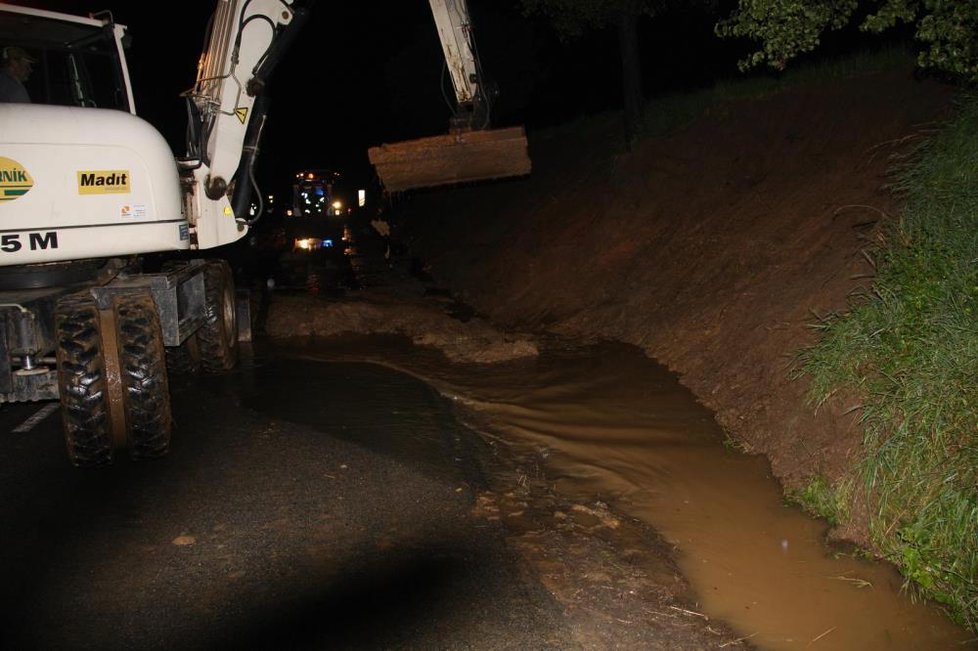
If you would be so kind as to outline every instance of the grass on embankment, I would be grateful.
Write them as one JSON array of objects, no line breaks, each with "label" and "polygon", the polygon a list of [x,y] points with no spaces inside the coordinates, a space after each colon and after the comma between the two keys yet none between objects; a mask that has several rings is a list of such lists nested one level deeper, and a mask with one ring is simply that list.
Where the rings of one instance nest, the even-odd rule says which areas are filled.
[{"label": "grass on embankment", "polygon": [[[871,292],[854,300],[850,310],[816,325],[823,335],[816,347],[800,352],[799,374],[812,379],[812,403],[818,406],[842,389],[862,396],[860,411],[865,434],[860,458],[850,477],[834,485],[821,476],[786,497],[833,524],[850,522],[853,500],[870,499],[872,543],[907,576],[908,589],[944,604],[955,619],[972,630],[978,630],[978,95],[961,99],[957,118],[920,149],[913,165],[899,171],[894,188],[906,201],[900,221],[888,224],[883,243],[875,253],[878,276]],[[660,137],[677,131],[734,100],[762,98],[797,85],[824,82],[914,65],[912,55],[902,48],[892,48],[794,68],[777,78],[761,76],[718,83],[705,89],[653,98],[646,107],[641,137]]]},{"label": "grass on embankment", "polygon": [[[812,380],[812,403],[817,406],[842,389],[862,395],[861,413],[865,443],[851,477],[835,485],[818,476],[805,488],[787,496],[832,523],[847,523],[856,494],[870,499],[872,543],[903,572],[909,589],[944,604],[955,619],[972,630],[978,630],[978,94],[960,99],[957,117],[923,147],[911,166],[898,170],[893,189],[906,199],[901,220],[887,225],[883,243],[875,253],[878,276],[871,292],[854,300],[850,310],[816,325],[823,335],[816,347],[800,352],[799,374]],[[653,99],[645,109],[644,138],[670,134],[733,100],[764,97],[790,87],[913,65],[911,54],[899,47],[791,69],[784,76],[734,80],[690,93],[673,94]]]},{"label": "grass on embankment", "polygon": [[[946,605],[954,618],[971,629],[978,629],[978,95],[961,99],[955,118],[925,144],[911,166],[898,171],[895,189],[906,201],[901,219],[888,225],[882,246],[876,251],[877,278],[871,292],[855,300],[846,314],[835,315],[820,324],[820,343],[801,353],[800,371],[812,379],[812,400],[817,406],[842,388],[854,390],[862,397],[861,416],[865,434],[860,463],[851,481],[801,495],[821,495],[811,509],[846,503],[831,496],[851,494],[853,486],[863,487],[872,505],[871,531],[874,544],[901,569],[911,588]],[[848,515],[837,512],[824,515],[844,520]]]}]

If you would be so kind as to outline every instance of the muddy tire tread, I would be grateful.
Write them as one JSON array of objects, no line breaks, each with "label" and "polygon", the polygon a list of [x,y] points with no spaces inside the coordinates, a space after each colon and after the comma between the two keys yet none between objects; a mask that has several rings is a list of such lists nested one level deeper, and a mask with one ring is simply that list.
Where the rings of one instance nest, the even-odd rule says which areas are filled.
[{"label": "muddy tire tread", "polygon": [[[196,341],[190,341],[196,337],[194,333],[178,346],[165,347],[166,362],[167,372],[173,375],[193,375],[199,373],[201,366],[199,348]],[[161,272],[168,273],[188,266],[190,262],[183,260],[166,260],[161,266]]]},{"label": "muddy tire tread", "polygon": [[231,370],[237,364],[238,354],[237,330],[234,322],[228,324],[225,318],[224,301],[230,298],[232,314],[235,306],[234,282],[230,267],[225,260],[208,260],[205,269],[205,292],[208,315],[207,321],[197,332],[202,368],[206,373],[219,374]]},{"label": "muddy tire tread", "polygon": [[165,350],[158,312],[150,294],[120,295],[115,302],[121,378],[123,384],[126,415],[128,453],[133,460],[141,460],[161,457],[168,452],[172,430],[172,419]]},{"label": "muddy tire tread", "polygon": [[102,466],[113,462],[114,450],[108,406],[108,398],[99,313],[94,298],[86,293],[64,296],[58,301],[55,326],[57,343],[58,379],[64,434],[69,460],[77,467]]},{"label": "muddy tire tread", "polygon": [[190,340],[196,336],[192,335],[179,346],[166,347],[165,351],[166,363],[167,369],[169,373],[177,375],[192,375],[200,372],[201,362],[199,352],[195,352],[192,347],[197,344]]}]

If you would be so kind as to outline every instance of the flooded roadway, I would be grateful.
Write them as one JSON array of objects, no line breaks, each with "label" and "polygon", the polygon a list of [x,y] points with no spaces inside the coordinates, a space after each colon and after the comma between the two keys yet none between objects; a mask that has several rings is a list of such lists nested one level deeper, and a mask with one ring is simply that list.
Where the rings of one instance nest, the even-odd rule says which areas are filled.
[{"label": "flooded roadway", "polygon": [[[32,403],[0,406],[0,649],[181,649],[576,649],[558,605],[544,587],[527,580],[520,559],[508,546],[501,526],[470,514],[481,479],[476,461],[480,439],[454,421],[443,397],[415,378],[374,365],[271,363],[247,360],[230,376],[181,378],[171,383],[176,430],[170,455],[152,462],[132,463],[120,460],[110,467],[83,471],[69,466],[56,411]],[[261,415],[280,408],[281,419]]]},{"label": "flooded roadway", "polygon": [[[367,360],[404,370],[476,412],[485,437],[514,443],[541,460],[561,493],[586,505],[599,500],[658,529],[676,548],[682,568],[698,594],[697,611],[733,626],[751,646],[762,649],[973,649],[972,635],[954,626],[932,605],[912,603],[892,567],[833,555],[823,542],[824,526],[785,504],[763,461],[726,448],[711,416],[665,371],[628,346],[608,345],[579,348],[547,345],[539,359],[487,366],[449,365],[439,353],[397,341],[367,339],[310,342],[262,357],[224,382],[201,379],[173,385],[178,431],[170,457],[150,464],[122,464],[104,473],[82,473],[66,466],[56,417],[49,411],[29,433],[16,433],[33,410],[29,406],[7,405],[0,417],[7,430],[0,484],[4,491],[0,636],[15,648],[247,648],[251,640],[270,648],[448,648],[579,648],[561,628],[558,605],[524,582],[497,529],[466,514],[479,469],[467,465],[478,453],[430,389],[374,365],[332,363]],[[390,460],[417,460],[418,473]]]},{"label": "flooded roadway", "polygon": [[763,458],[745,455],[723,444],[723,434],[710,414],[678,382],[676,377],[631,347],[611,344],[575,349],[557,345],[545,349],[539,359],[488,366],[447,366],[436,356],[394,347],[380,353],[349,344],[316,353],[319,358],[366,356],[419,376],[489,420],[484,435],[504,440],[546,459],[547,471],[561,493],[582,500],[599,498],[620,512],[654,526],[677,550],[681,567],[695,588],[703,614],[730,623],[754,647],[774,650],[807,648],[877,650],[978,648],[974,635],[953,624],[936,605],[917,602],[902,589],[902,577],[888,564],[865,561],[829,548],[825,541],[826,525],[787,505]]}]

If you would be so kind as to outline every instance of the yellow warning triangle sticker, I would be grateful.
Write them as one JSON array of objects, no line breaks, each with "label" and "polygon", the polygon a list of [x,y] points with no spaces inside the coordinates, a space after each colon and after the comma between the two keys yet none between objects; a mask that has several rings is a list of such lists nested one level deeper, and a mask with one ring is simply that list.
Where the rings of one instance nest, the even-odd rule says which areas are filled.
[{"label": "yellow warning triangle sticker", "polygon": [[235,109],[234,114],[238,117],[239,121],[243,124],[245,123],[248,111],[248,107],[241,107]]}]

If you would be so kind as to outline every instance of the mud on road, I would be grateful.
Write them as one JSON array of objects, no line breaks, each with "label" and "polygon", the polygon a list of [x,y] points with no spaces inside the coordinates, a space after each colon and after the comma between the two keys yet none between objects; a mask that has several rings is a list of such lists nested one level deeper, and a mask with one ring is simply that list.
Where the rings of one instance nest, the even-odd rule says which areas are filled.
[{"label": "mud on road", "polygon": [[829,548],[825,539],[827,526],[786,505],[767,465],[724,445],[713,416],[660,367],[631,346],[605,343],[588,346],[558,338],[497,331],[478,314],[461,309],[441,292],[402,279],[383,288],[330,299],[292,296],[271,302],[266,330],[284,355],[328,361],[368,361],[418,375],[452,402],[456,419],[467,424],[474,438],[484,440],[493,454],[479,456],[488,486],[476,492],[473,513],[503,527],[508,545],[517,552],[533,578],[560,604],[575,642],[583,648],[778,648],[793,648],[799,641],[857,648],[957,648],[962,636],[940,613],[901,594],[899,576],[890,568],[857,561],[850,551]]},{"label": "mud on road", "polygon": [[[228,377],[175,377],[171,386],[177,430],[169,456],[149,463],[119,463],[96,472],[78,471],[65,462],[58,419],[47,418],[29,434],[4,440],[5,467],[0,474],[3,561],[0,588],[0,640],[7,649],[197,649],[232,648],[470,649],[709,648],[730,639],[683,600],[685,586],[651,533],[614,516],[599,503],[568,504],[555,497],[538,468],[491,445],[456,420],[454,407],[421,381],[372,364],[338,363],[290,357],[277,351],[257,354]],[[23,419],[26,407],[0,412],[5,427]],[[276,410],[300,395],[307,409],[284,415]],[[319,402],[305,400],[304,390],[320,395]],[[623,555],[621,541],[636,551]]]},{"label": "mud on road", "polygon": [[[474,491],[470,515],[500,529],[507,544],[527,570],[526,581],[543,588],[560,608],[569,648],[596,649],[674,649],[749,648],[749,644],[725,624],[700,612],[691,589],[675,563],[675,549],[646,524],[620,515],[598,498],[577,502],[559,494],[545,469],[545,460],[534,451],[507,444],[502,438],[483,438],[493,427],[476,412],[458,403],[452,405],[454,415],[478,444],[469,449],[481,451],[477,460],[486,484]],[[459,318],[453,301],[395,270],[380,287],[326,300],[314,296],[286,295],[273,297],[262,328],[278,356],[340,361],[365,360],[396,367],[398,357],[440,356],[442,363],[488,363],[532,357],[538,353],[535,337],[500,332],[474,314]],[[543,636],[529,643],[535,649],[547,644]],[[500,648],[480,643],[473,648]]]},{"label": "mud on road", "polygon": [[675,649],[752,648],[725,624],[699,612],[693,593],[674,562],[675,550],[652,529],[639,521],[618,515],[602,501],[574,502],[560,497],[533,454],[509,451],[500,455],[509,459],[493,463],[489,490],[478,494],[474,513],[489,520],[503,522],[508,543],[532,569],[534,575],[563,608],[567,625],[575,643],[584,649]]}]

